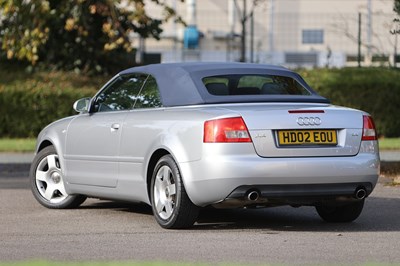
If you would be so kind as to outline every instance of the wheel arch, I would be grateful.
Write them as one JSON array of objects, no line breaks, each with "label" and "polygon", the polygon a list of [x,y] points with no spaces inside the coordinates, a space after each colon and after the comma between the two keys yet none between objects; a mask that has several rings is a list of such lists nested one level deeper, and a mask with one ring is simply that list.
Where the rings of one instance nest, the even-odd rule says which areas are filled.
[{"label": "wheel arch", "polygon": [[45,148],[49,146],[54,146],[54,144],[50,141],[46,139],[47,140],[43,140],[39,145],[38,143],[37,152],[39,152]]},{"label": "wheel arch", "polygon": [[63,160],[62,147],[60,147],[59,142],[60,141],[55,140],[51,140],[47,138],[43,139],[42,138],[41,142],[38,142],[36,150],[36,154],[37,153],[46,148],[50,146],[53,146],[55,149],[62,162],[61,162],[63,165]]},{"label": "wheel arch", "polygon": [[65,146],[64,148],[63,144],[65,140],[62,135],[55,134],[54,132],[46,132],[46,134],[41,134],[38,138],[36,148],[36,154],[43,150],[44,149],[50,146],[54,147],[59,157],[60,163],[65,174],[66,169],[65,164],[64,156],[64,152]]}]

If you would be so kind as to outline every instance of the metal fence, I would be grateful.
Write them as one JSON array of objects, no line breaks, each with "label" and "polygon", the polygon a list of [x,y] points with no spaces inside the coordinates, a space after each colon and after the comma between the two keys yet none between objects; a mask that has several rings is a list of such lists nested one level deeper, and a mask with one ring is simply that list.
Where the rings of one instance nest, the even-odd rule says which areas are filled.
[{"label": "metal fence", "polygon": [[[338,67],[357,64],[357,60],[361,60],[361,64],[366,65],[376,64],[385,65],[393,64],[393,60],[397,44],[396,36],[389,32],[395,28],[394,14],[372,13],[370,21],[367,14],[351,13],[275,13],[272,21],[267,9],[261,9],[254,11],[253,24],[250,17],[246,24],[246,61],[251,61],[263,63],[275,63],[287,65],[333,66]],[[182,25],[165,24],[163,37],[160,41],[146,40],[146,51],[152,53],[161,53],[163,61],[238,61],[240,57],[241,41],[240,43],[241,26],[238,21],[234,26],[228,23],[228,14],[219,10],[203,9],[199,8],[197,12],[198,22],[197,26],[201,34],[199,49],[193,50],[184,50],[182,44]]]}]

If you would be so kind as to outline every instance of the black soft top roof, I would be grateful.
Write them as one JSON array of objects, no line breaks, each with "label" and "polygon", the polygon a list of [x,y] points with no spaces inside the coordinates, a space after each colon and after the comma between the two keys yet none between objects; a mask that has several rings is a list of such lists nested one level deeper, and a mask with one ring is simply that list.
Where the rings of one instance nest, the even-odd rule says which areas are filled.
[{"label": "black soft top roof", "polygon": [[[132,73],[146,73],[155,77],[160,91],[162,101],[164,106],[178,106],[204,104],[227,103],[275,102],[304,102],[329,103],[329,100],[319,95],[309,87],[303,79],[296,73],[283,67],[263,64],[237,63],[216,63],[202,62],[200,63],[174,63],[156,64],[138,67],[134,67],[120,72],[119,75],[124,75]],[[236,95],[218,96],[209,94],[202,81],[204,77],[223,75],[229,74],[264,74],[284,76],[290,77],[296,80],[311,92],[311,95],[304,96],[302,95]]]}]

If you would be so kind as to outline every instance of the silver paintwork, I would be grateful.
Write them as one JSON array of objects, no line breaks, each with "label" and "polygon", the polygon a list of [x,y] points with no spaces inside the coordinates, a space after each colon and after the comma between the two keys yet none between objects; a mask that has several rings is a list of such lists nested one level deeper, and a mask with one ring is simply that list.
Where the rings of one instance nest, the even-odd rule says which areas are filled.
[{"label": "silver paintwork", "polygon": [[[270,103],[233,103],[179,106],[111,112],[87,113],[84,108],[77,108],[83,113],[56,122],[45,128],[38,137],[38,151],[46,141],[52,143],[57,150],[60,166],[57,171],[62,178],[66,194],[81,194],[94,197],[150,203],[149,197],[150,177],[152,173],[152,160],[160,154],[170,153],[178,165],[187,194],[195,205],[204,206],[221,202],[236,188],[243,185],[284,184],[313,184],[369,182],[374,186],[378,177],[380,161],[377,141],[361,141],[364,112],[323,103]],[[253,143],[203,143],[203,125],[206,120],[242,116],[250,132]],[[276,129],[336,129],[338,133],[338,145],[333,147],[278,147],[276,140]],[[156,184],[158,198],[163,202],[159,209],[165,217],[169,216],[173,200],[174,190],[168,189],[170,184],[161,181]],[[306,116],[301,113],[288,113],[288,110],[324,110],[317,115],[322,122],[311,125],[298,125],[298,118]],[[315,113],[308,116],[316,117]]]},{"label": "silver paintwork", "polygon": [[89,103],[90,105],[91,98],[83,98],[78,100],[73,104],[73,108],[76,112],[80,113],[84,113],[88,112],[89,108]]},{"label": "silver paintwork", "polygon": [[[291,105],[290,108],[316,108],[325,110],[325,127],[338,129],[339,147],[313,148],[289,148],[279,149],[275,144],[273,128],[301,128],[296,122],[296,115],[290,115],[285,112],[289,106],[285,104],[242,104],[162,108],[155,110],[145,110],[78,115],[56,123],[46,129],[40,134],[38,142],[48,140],[56,146],[64,173],[67,193],[72,194],[76,193],[105,198],[122,199],[149,203],[147,174],[150,158],[158,150],[166,151],[174,157],[181,171],[184,184],[190,198],[196,205],[204,206],[221,201],[234,189],[240,185],[263,184],[302,184],[346,182],[370,182],[375,185],[379,169],[378,145],[376,141],[361,141],[362,129],[362,112],[332,106],[311,104]],[[204,121],[215,118],[243,115],[254,143],[215,144],[202,143]],[[117,122],[121,127],[115,132],[111,126]],[[343,124],[335,119],[347,117]]]}]

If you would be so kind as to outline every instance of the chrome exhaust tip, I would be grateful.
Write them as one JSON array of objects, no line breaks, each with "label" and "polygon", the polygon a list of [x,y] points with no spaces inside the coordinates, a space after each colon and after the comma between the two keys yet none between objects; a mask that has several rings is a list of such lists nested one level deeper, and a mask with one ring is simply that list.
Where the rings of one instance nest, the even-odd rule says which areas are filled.
[{"label": "chrome exhaust tip", "polygon": [[366,188],[357,188],[355,192],[354,196],[356,199],[361,200],[365,198],[366,198],[367,194],[366,190],[364,189]]},{"label": "chrome exhaust tip", "polygon": [[248,200],[253,201],[257,201],[259,198],[259,192],[258,192],[254,190],[254,191],[249,192],[247,196]]}]

